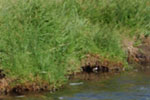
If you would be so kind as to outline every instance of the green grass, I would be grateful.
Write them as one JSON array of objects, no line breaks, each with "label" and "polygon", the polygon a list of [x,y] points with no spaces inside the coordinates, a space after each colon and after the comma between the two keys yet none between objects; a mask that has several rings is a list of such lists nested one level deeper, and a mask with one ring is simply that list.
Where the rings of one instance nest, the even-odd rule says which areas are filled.
[{"label": "green grass", "polygon": [[0,0],[0,68],[4,69],[9,77],[18,79],[22,82],[33,81],[35,77],[39,77],[41,80],[45,80],[56,86],[63,83],[63,82],[67,81],[66,74],[79,70],[81,60],[86,54],[91,53],[98,54],[111,60],[121,61],[126,65],[126,55],[122,48],[122,35],[127,36],[135,36],[141,34],[150,34],[150,13],[149,15],[150,7],[150,0],[88,0],[89,1],[83,0],[23,0],[25,1],[17,0]]}]

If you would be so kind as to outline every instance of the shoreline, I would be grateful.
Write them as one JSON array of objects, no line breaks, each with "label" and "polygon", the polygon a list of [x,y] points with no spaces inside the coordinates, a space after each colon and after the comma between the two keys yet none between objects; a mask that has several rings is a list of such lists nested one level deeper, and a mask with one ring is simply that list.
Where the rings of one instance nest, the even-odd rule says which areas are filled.
[{"label": "shoreline", "polygon": [[98,0],[88,0],[90,1],[82,0],[23,0],[25,1],[15,0],[8,2],[10,0],[1,0],[0,3],[0,69],[0,94],[16,93],[20,94],[25,91],[27,92],[32,91],[34,92],[39,91],[56,90],[63,86],[66,82],[74,76],[77,77],[85,76],[87,80],[97,77],[90,76],[93,74],[106,73],[115,73],[134,68],[129,65],[135,64],[136,68],[139,64],[144,67],[150,65],[150,31],[149,33],[150,25],[149,6],[150,2],[147,0],[142,1],[138,0],[115,0],[104,1]]}]

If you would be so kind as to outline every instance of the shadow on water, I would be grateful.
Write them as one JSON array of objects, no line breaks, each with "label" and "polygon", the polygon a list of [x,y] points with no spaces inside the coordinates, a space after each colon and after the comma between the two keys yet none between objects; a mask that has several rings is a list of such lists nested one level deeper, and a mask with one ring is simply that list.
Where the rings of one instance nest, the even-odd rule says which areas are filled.
[{"label": "shadow on water", "polygon": [[122,74],[116,75],[112,77],[105,80],[97,81],[87,80],[89,81],[82,81],[80,80],[72,81],[63,89],[54,93],[46,93],[38,95],[19,96],[11,97],[0,97],[0,100],[150,100],[150,69],[149,71],[147,70],[148,71],[144,71],[136,72],[138,71],[132,72],[127,72]]}]

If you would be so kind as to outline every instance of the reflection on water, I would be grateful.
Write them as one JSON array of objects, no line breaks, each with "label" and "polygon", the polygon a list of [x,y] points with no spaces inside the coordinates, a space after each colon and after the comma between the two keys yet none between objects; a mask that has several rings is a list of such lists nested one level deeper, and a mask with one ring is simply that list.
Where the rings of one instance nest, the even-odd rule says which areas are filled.
[{"label": "reflection on water", "polygon": [[[26,96],[8,97],[1,99],[0,100],[150,100],[150,71],[146,71],[142,72],[136,72],[126,73],[119,75],[117,75],[111,78],[104,81],[81,81],[73,82],[71,83],[76,84],[78,85],[69,85],[64,88],[66,89],[63,89],[57,92],[53,93],[47,93],[38,95]],[[78,83],[83,83],[81,84],[77,84]]]}]

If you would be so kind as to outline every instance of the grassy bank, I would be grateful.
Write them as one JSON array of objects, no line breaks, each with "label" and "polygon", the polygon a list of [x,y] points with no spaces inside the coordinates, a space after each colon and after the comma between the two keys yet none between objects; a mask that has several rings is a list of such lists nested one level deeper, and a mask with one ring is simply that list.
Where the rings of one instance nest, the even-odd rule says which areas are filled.
[{"label": "grassy bank", "polygon": [[122,40],[124,36],[128,38],[136,35],[143,34],[149,34],[150,24],[150,16],[149,12],[150,6],[150,0],[88,0],[38,0],[0,0],[0,68],[5,70],[8,77],[15,79],[19,79],[18,83],[23,83],[29,81],[35,81],[35,77],[39,80],[45,80],[57,87],[58,86],[66,81],[67,81],[66,74],[79,70],[81,58],[82,60],[86,54],[91,53],[98,54],[102,56],[111,60],[120,61],[127,65],[126,59],[126,55],[122,48]]}]

